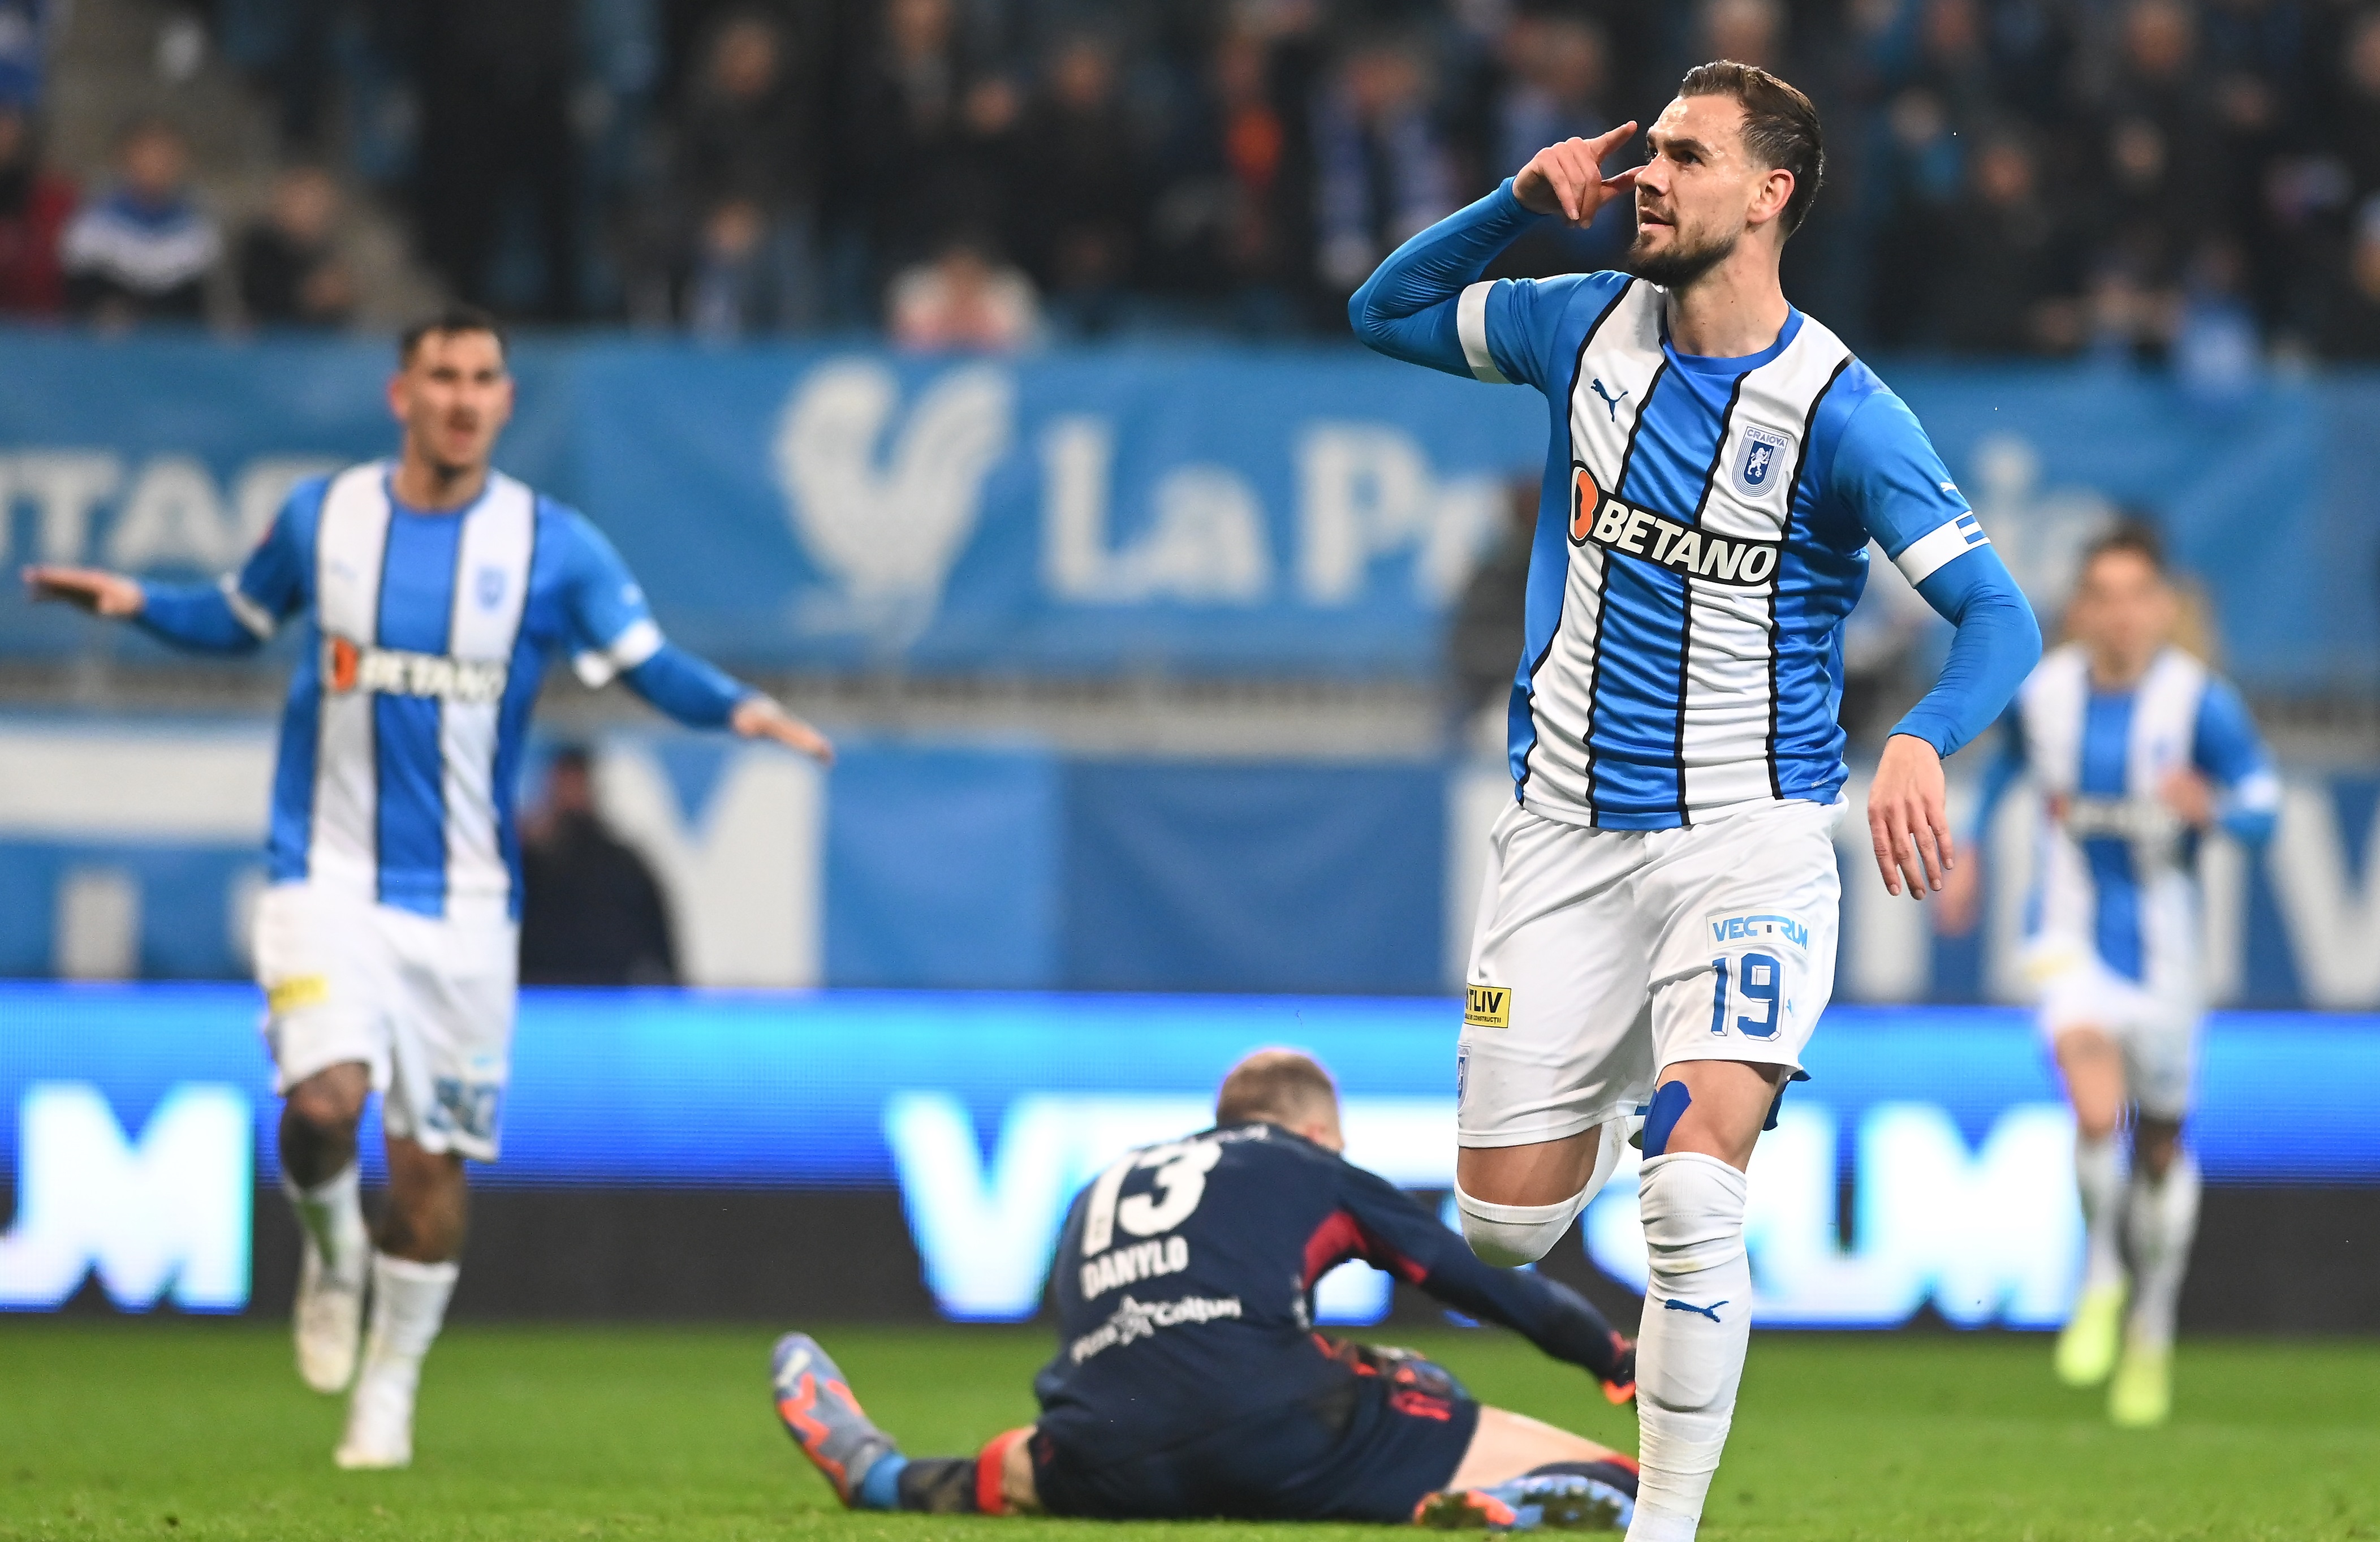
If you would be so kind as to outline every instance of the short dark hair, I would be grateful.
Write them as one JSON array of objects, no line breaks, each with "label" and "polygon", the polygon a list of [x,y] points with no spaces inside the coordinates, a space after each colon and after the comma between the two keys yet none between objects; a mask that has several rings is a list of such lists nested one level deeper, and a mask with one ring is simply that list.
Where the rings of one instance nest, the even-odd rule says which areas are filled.
[{"label": "short dark hair", "polygon": [[421,342],[431,335],[483,332],[494,337],[501,352],[508,354],[508,342],[501,323],[493,314],[474,305],[453,303],[407,325],[400,334],[398,351],[400,366],[409,364]]},{"label": "short dark hair", "polygon": [[1697,66],[1687,72],[1679,86],[1678,96],[1725,96],[1736,102],[1744,111],[1742,138],[1748,152],[1767,167],[1790,171],[1796,181],[1781,216],[1786,236],[1797,232],[1824,181],[1826,164],[1820,118],[1807,94],[1759,67],[1722,59]]},{"label": "short dark hair", "polygon": [[2130,554],[2144,562],[2161,579],[2169,574],[2162,537],[2155,526],[2143,518],[2128,516],[2120,519],[2087,547],[2076,573],[2080,576],[2105,555]]},{"label": "short dark hair", "polygon": [[1218,1095],[1216,1124],[1225,1126],[1260,1121],[1287,1123],[1301,1120],[1319,1107],[1335,1111],[1338,1097],[1335,1084],[1318,1061],[1300,1051],[1284,1049],[1263,1049],[1246,1055],[1227,1074]]}]

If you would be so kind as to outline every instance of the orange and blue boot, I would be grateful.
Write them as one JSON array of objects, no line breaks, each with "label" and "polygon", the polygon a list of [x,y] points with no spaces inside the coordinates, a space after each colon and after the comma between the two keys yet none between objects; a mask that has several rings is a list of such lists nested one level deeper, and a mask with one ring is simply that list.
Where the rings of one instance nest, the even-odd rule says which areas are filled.
[{"label": "orange and blue boot", "polygon": [[1427,1496],[1415,1510],[1414,1524],[1426,1529],[1503,1532],[1536,1530],[1623,1533],[1633,1517],[1635,1480],[1634,1464],[1621,1458],[1600,1462],[1556,1463],[1499,1485],[1465,1489],[1451,1489]]},{"label": "orange and blue boot", "polygon": [[[783,1336],[773,1348],[771,1363],[774,1404],[781,1422],[806,1456],[829,1481],[846,1508],[893,1509],[892,1497],[875,1492],[887,1485],[868,1485],[870,1475],[898,1454],[895,1441],[870,1422],[836,1365],[809,1335],[795,1332]],[[895,1461],[889,1470],[895,1472],[905,1463]]]}]

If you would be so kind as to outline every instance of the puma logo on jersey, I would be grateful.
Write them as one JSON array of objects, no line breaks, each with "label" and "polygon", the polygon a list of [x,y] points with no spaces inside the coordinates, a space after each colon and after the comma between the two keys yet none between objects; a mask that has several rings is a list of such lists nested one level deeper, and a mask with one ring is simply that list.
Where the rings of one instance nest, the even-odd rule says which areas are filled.
[{"label": "puma logo on jersey", "polygon": [[466,704],[492,704],[503,698],[508,681],[508,665],[502,662],[468,660],[361,645],[336,636],[325,638],[322,673],[325,688],[334,693],[362,692],[432,698]]},{"label": "puma logo on jersey", "polygon": [[1759,587],[1771,578],[1779,558],[1782,542],[1718,536],[1604,493],[1585,466],[1574,466],[1573,498],[1570,534],[1573,544],[1596,543],[1687,575],[1735,587]]},{"label": "puma logo on jersey", "polygon": [[1616,397],[1609,394],[1598,377],[1591,380],[1591,388],[1607,405],[1611,421],[1616,424],[1617,407],[1631,393],[1623,391]]}]

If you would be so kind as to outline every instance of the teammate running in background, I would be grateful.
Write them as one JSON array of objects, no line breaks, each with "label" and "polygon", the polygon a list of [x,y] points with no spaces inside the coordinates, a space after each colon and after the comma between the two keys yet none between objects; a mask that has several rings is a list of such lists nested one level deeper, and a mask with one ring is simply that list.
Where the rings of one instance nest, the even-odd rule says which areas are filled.
[{"label": "teammate running in background", "polygon": [[[2279,783],[2239,693],[2170,640],[2179,609],[2154,532],[2127,524],[2097,541],[2085,554],[2069,622],[2072,640],[2045,657],[2007,720],[2007,747],[1988,771],[1970,838],[1976,852],[1998,798],[2029,771],[2045,802],[2023,961],[2042,992],[2039,1020],[2061,1070],[2077,1121],[2076,1173],[2087,1233],[2085,1276],[2076,1309],[2058,1345],[2056,1371],[2070,1386],[2093,1386],[2113,1376],[2108,1412],[2119,1426],[2158,1426],[2168,1416],[2174,1316],[2197,1218],[2200,1174],[2179,1135],[2190,1106],[2196,1045],[2204,1012],[2196,857],[2202,837],[2218,828],[2252,846],[2271,833]],[[1947,932],[1969,930],[1979,910],[1981,866],[1973,856],[1957,869],[1938,918]],[[2135,1111],[2129,1177],[2116,1144],[2128,1105]],[[2129,1324],[2119,1227],[2133,1265]]]},{"label": "teammate running in background", "polygon": [[[1732,1416],[1755,1294],[1743,1241],[1746,1165],[1832,990],[1840,893],[1830,834],[1843,794],[1840,625],[1862,591],[1871,538],[1957,631],[1940,682],[1892,731],[1873,783],[1867,819],[1888,891],[1937,889],[1952,856],[1941,760],[1994,722],[2039,654],[2034,616],[1909,409],[1825,327],[1788,304],[1779,282],[1780,249],[1819,190],[1824,162],[1818,116],[1804,94],[1759,68],[1717,62],[1693,69],[1648,134],[1650,159],[1607,179],[1599,164],[1634,135],[1634,125],[1545,149],[1499,190],[1405,243],[1350,301],[1355,333],[1376,350],[1469,378],[1536,386],[1551,407],[1547,462],[1509,723],[1516,802],[1497,822],[1472,952],[1459,1067],[1457,1201],[1471,1245],[1488,1261],[1513,1265],[1545,1256],[1616,1165],[1631,1116],[1646,1101],[1641,1202],[1650,1275],[1639,1342],[1641,1496],[1629,1536],[1640,1542],[1693,1538]],[[1626,273],[1482,283],[1488,262],[1540,220],[1586,226],[1608,199],[1633,192],[1637,225]]]},{"label": "teammate running in background", "polygon": [[1586,1369],[1617,1402],[1628,1398],[1633,1353],[1582,1296],[1546,1277],[1486,1268],[1416,1199],[1344,1160],[1336,1087],[1317,1062],[1291,1050],[1258,1050],[1224,1079],[1212,1131],[1124,1155],[1074,1201],[1054,1264],[1061,1349],[1034,1384],[1042,1412],[1037,1425],[996,1437],[975,1458],[908,1459],[866,1418],[841,1373],[809,1336],[791,1333],[777,1344],[772,1368],[779,1417],[806,1453],[853,1508],[1130,1519],[1409,1520],[1431,1495],[1430,1519],[1472,1527],[1596,1515],[1624,1524],[1634,1492],[1633,1463],[1591,1441],[1516,1414],[1479,1405],[1445,1370],[1411,1354],[1334,1341],[1313,1330],[1313,1288],[1332,1267],[1358,1257],[1467,1314],[1515,1329],[1552,1356]]},{"label": "teammate running in background", "polygon": [[[214,588],[152,585],[103,571],[37,565],[23,575],[34,598],[64,600],[196,651],[248,653],[295,620],[305,629],[283,717],[269,840],[271,883],[258,909],[254,952],[281,1093],[280,1160],[305,1240],[293,1325],[300,1376],[324,1394],[354,1386],[338,1465],[370,1469],[408,1464],[419,1367],[443,1318],[465,1232],[465,1160],[496,1160],[515,1011],[521,860],[513,804],[530,711],[551,656],[568,651],[590,685],[619,675],[650,703],[689,726],[725,727],[827,759],[828,742],[771,700],[663,640],[639,589],[608,542],[583,516],[490,467],[515,396],[502,336],[485,313],[457,308],[406,333],[387,399],[404,431],[400,456],[298,484],[246,565]],[[376,1239],[367,1234],[357,1186],[357,1126],[370,1089],[382,1090],[390,1192]],[[358,1374],[359,1325],[368,1283],[371,1317]]]}]

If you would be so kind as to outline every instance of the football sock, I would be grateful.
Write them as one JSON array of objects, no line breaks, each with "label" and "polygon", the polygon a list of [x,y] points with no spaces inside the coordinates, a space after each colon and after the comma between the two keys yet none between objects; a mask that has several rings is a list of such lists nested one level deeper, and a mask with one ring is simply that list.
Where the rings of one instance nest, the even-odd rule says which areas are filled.
[{"label": "football sock", "polygon": [[1034,1434],[1034,1427],[1027,1426],[1013,1428],[994,1437],[982,1447],[975,1460],[975,1508],[978,1512],[990,1515],[1012,1514],[1005,1471],[1009,1453]]},{"label": "football sock", "polygon": [[1743,1239],[1746,1176],[1718,1159],[1699,1153],[1679,1152],[1650,1158],[1640,1171],[1640,1206],[1647,1245],[1649,1278],[1638,1345],[1637,1378],[1640,1434],[1638,1505],[1628,1533],[1631,1542],[1692,1542],[1728,1434],[1748,1342],[1753,1284]]},{"label": "football sock", "polygon": [[895,1469],[898,1476],[891,1482],[895,1500],[888,1507],[872,1502],[878,1483],[878,1471],[872,1469],[863,1488],[862,1505],[867,1508],[894,1508],[908,1512],[941,1514],[970,1514],[978,1512],[978,1461],[974,1458],[934,1458],[901,1459],[887,1456],[878,1466]]},{"label": "football sock", "polygon": [[1453,1192],[1463,1234],[1475,1256],[1495,1267],[1512,1268],[1536,1262],[1552,1250],[1580,1213],[1616,1170],[1627,1136],[1626,1119],[1614,1119],[1601,1127],[1595,1165],[1585,1187],[1570,1198],[1545,1206],[1512,1206],[1489,1203],[1468,1195],[1457,1184]]},{"label": "football sock", "polygon": [[2162,1347],[2174,1337],[2176,1308],[2197,1223],[2201,1182],[2199,1170],[2188,1150],[2178,1150],[2162,1179],[2154,1179],[2145,1171],[2135,1173],[2131,1187],[2127,1231],[2137,1273],[2137,1288],[2129,1329],[2135,1339]]},{"label": "football sock", "polygon": [[853,1508],[872,1510],[929,1509],[926,1505],[912,1505],[906,1502],[909,1486],[904,1477],[914,1468],[929,1467],[938,1463],[914,1462],[896,1451],[890,1451],[879,1457],[867,1470],[851,1500]]},{"label": "football sock", "polygon": [[1453,1190],[1465,1240],[1477,1258],[1494,1267],[1513,1268],[1536,1262],[1550,1252],[1568,1230],[1588,1196],[1584,1193],[1563,1201],[1543,1206],[1502,1206],[1476,1199],[1458,1187]]},{"label": "football sock", "polygon": [[326,1278],[350,1288],[361,1286],[372,1255],[360,1204],[358,1165],[352,1162],[340,1172],[310,1187],[299,1187],[285,1174],[281,1184],[301,1226],[315,1244]]},{"label": "football sock", "polygon": [[420,1362],[437,1335],[459,1270],[455,1261],[426,1264],[375,1252],[372,1257],[372,1291],[364,1361],[358,1379],[400,1385],[408,1394],[418,1383]]},{"label": "football sock", "polygon": [[2125,1188],[2116,1137],[2112,1135],[2094,1141],[2078,1135],[2075,1149],[2075,1170],[2085,1232],[2084,1290],[2119,1282],[2123,1273],[2118,1245]]}]

